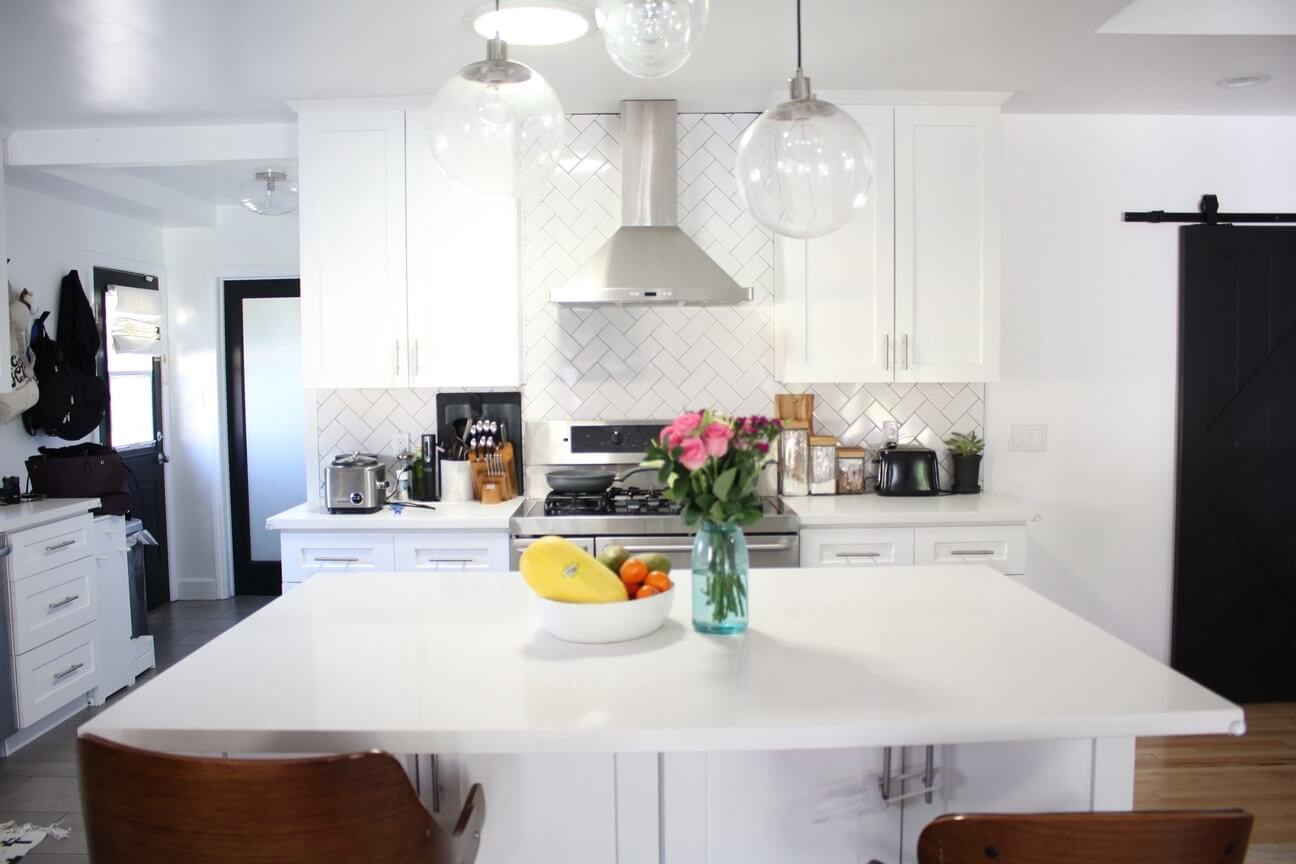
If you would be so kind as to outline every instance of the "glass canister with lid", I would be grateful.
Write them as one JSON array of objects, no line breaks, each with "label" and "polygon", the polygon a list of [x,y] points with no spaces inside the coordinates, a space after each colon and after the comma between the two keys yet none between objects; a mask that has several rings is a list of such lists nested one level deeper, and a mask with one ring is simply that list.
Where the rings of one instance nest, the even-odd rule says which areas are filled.
[{"label": "glass canister with lid", "polygon": [[779,444],[779,486],[780,494],[791,497],[808,495],[810,491],[810,444],[809,421],[790,419],[783,421]]},{"label": "glass canister with lid", "polygon": [[837,440],[834,436],[813,435],[809,437],[810,463],[809,492],[813,495],[830,495],[837,493]]}]

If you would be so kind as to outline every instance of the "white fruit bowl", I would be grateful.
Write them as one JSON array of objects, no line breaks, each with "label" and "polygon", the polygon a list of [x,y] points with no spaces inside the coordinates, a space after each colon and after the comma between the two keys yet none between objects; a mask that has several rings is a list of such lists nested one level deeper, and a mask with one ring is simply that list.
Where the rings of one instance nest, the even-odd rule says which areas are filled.
[{"label": "white fruit bowl", "polygon": [[660,629],[669,616],[675,592],[673,585],[668,591],[646,598],[611,603],[589,604],[557,602],[536,596],[536,605],[541,628],[561,640],[578,643],[601,644],[628,641],[644,637]]}]

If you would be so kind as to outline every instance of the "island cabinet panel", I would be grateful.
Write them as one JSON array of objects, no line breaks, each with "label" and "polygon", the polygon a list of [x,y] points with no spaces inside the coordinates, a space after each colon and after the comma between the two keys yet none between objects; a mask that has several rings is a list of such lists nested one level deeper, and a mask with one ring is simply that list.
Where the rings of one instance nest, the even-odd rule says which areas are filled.
[{"label": "island cabinet panel", "polygon": [[[525,755],[465,755],[442,758],[447,776],[442,787],[451,792],[439,815],[451,819],[472,783],[481,783],[486,792],[488,813],[477,864],[514,864],[518,862],[561,862],[565,864],[605,864],[619,860],[617,845],[618,801],[615,756],[608,754],[529,754]],[[643,812],[642,819],[656,824],[656,811]]]},{"label": "island cabinet panel", "polygon": [[705,754],[667,754],[663,764],[663,833],[665,860],[675,864],[703,864],[707,862],[743,862],[747,864],[784,864],[795,860],[821,864],[854,864],[872,859],[898,863],[902,835],[901,806],[880,807],[876,792],[884,755],[883,748],[757,752],[716,752]]},{"label": "island cabinet panel", "polygon": [[[934,767],[940,786],[928,803],[920,793],[903,801],[903,862],[916,862],[917,839],[924,826],[942,814],[960,812],[1081,812],[1094,809],[1093,789],[1095,745],[1092,739],[950,745],[933,748]],[[896,748],[906,773],[924,767],[925,747]],[[903,793],[917,793],[924,789],[921,775],[904,783]]]}]

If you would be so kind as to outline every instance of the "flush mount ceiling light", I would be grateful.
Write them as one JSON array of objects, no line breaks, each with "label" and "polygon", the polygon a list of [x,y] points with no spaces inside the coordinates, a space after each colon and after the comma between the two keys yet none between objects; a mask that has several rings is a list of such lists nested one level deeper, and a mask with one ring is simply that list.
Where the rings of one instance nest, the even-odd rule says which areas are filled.
[{"label": "flush mount ceiling light", "polygon": [[239,190],[239,200],[241,205],[250,211],[259,215],[275,216],[289,214],[298,208],[298,186],[289,180],[284,172],[269,169],[256,172],[252,179],[243,184]]},{"label": "flush mount ceiling light", "polygon": [[747,128],[740,142],[734,171],[742,203],[756,220],[777,234],[797,238],[811,238],[826,235],[844,226],[855,211],[866,205],[873,175],[873,157],[867,137],[856,121],[835,105],[814,97],[809,79],[803,73],[801,55],[801,3],[796,1],[797,64],[794,77],[790,81],[790,100],[766,110]]},{"label": "flush mount ceiling light", "polygon": [[589,32],[594,22],[589,9],[578,4],[561,0],[520,0],[497,10],[494,4],[486,4],[473,9],[464,19],[467,26],[483,38],[490,39],[497,35],[505,42],[517,45],[538,46],[558,45],[580,39]]},{"label": "flush mount ceiling light", "polygon": [[1259,73],[1227,77],[1220,79],[1216,82],[1216,86],[1224,88],[1243,88],[1260,85],[1269,82],[1273,77],[1266,73]]},{"label": "flush mount ceiling light", "polygon": [[643,78],[660,78],[675,72],[687,62],[704,32],[709,12],[709,0],[598,0],[595,13],[596,22],[603,34],[607,51],[617,65],[632,76]]},{"label": "flush mount ceiling light", "polygon": [[488,41],[486,59],[467,65],[440,88],[432,103],[433,125],[430,142],[434,156],[451,180],[475,193],[505,197],[520,197],[547,181],[555,169],[563,145],[564,121],[562,107],[555,92],[540,74],[528,66],[508,59],[507,43],[498,34]]}]

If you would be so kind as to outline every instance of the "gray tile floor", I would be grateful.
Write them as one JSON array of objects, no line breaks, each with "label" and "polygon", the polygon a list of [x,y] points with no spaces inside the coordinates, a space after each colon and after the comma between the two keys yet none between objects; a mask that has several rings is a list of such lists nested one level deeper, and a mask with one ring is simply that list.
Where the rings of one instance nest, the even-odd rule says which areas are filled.
[{"label": "gray tile floor", "polygon": [[[40,825],[60,824],[72,830],[70,836],[60,841],[49,836],[23,860],[57,859],[57,864],[74,864],[88,861],[77,786],[77,771],[74,746],[77,728],[97,710],[88,707],[7,759],[0,759],[0,822],[12,820]],[[269,597],[240,597],[222,601],[182,601],[160,607],[149,614],[150,631],[154,636],[158,672],[172,665],[273,599]],[[156,670],[141,676],[134,687],[121,691],[108,704],[130,693],[156,675]]]}]

